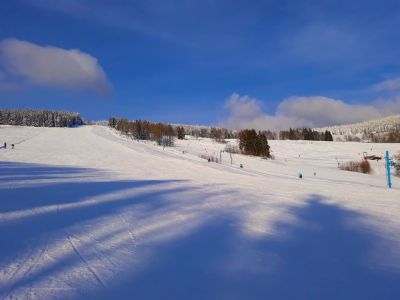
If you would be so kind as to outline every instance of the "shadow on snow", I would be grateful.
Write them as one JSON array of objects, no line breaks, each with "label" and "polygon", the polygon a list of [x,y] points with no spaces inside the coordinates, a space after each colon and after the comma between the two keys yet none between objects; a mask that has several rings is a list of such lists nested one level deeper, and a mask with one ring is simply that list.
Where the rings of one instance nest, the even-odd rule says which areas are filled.
[{"label": "shadow on snow", "polygon": [[[377,267],[367,260],[382,239],[371,232],[352,229],[348,223],[364,217],[358,213],[341,208],[335,205],[324,204],[318,196],[311,196],[306,206],[290,209],[299,220],[296,224],[275,223],[276,236],[259,239],[248,238],[235,230],[234,221],[231,217],[222,218],[211,223],[183,239],[162,246],[157,251],[161,254],[147,266],[146,270],[120,284],[106,294],[98,295],[102,299],[112,298],[122,299],[128,296],[134,299],[322,299],[400,299],[400,273],[398,272],[399,262],[393,260],[393,266],[397,266],[397,270]],[[383,258],[386,253],[373,253]]]},{"label": "shadow on snow", "polygon": [[[312,195],[305,202],[304,206],[287,208],[297,221],[293,222],[276,221],[273,226],[275,235],[254,238],[238,230],[240,226],[237,216],[241,211],[224,211],[214,216],[185,235],[149,246],[155,254],[139,272],[131,272],[108,286],[93,291],[91,298],[106,299],[298,299],[400,299],[400,275],[397,261],[392,262],[396,268],[377,267],[369,259],[372,252],[375,257],[384,257],[387,252],[377,253],[378,246],[386,241],[374,231],[354,225],[368,217],[339,206],[325,203],[321,197]],[[70,226],[126,210],[134,210],[137,205],[143,205],[146,214],[156,216],[161,207],[174,211],[181,208],[164,199],[166,195],[174,196],[186,190],[182,187],[165,190],[161,188],[142,196],[131,196],[114,201],[67,209],[60,215],[56,211],[7,222],[0,222],[0,268],[19,253],[27,249],[27,240],[39,239],[44,235],[59,232]],[[47,186],[8,188],[1,188],[0,213],[4,213],[56,204],[79,203],[84,198],[130,189],[158,186],[172,181],[160,181],[145,180],[139,181],[87,182],[72,182],[54,183]],[[9,175],[15,176],[13,180],[34,180],[40,177],[84,176],[92,170],[7,163],[0,163],[0,183],[4,183]],[[59,268],[64,268],[74,260],[66,256],[63,260],[31,277],[22,279],[13,285],[12,289],[27,285],[44,277],[49,277]],[[210,196],[198,190],[197,201]],[[182,207],[188,204],[184,201],[180,201]],[[132,269],[136,266],[125,266]],[[226,197],[232,196],[227,192]]]}]

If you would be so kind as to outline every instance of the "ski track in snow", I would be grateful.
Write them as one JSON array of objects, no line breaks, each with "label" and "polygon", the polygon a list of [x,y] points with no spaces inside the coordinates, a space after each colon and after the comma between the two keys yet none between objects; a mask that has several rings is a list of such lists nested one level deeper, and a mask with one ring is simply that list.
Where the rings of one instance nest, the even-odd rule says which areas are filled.
[{"label": "ski track in snow", "polygon": [[[14,277],[18,277],[24,279],[26,279],[30,274],[35,267],[37,267],[44,254],[46,253],[48,245],[48,238],[45,238],[44,246],[42,245],[39,249],[31,251],[26,258],[26,259],[18,263],[19,265],[12,273],[9,278],[9,282],[13,282]],[[10,296],[11,299],[12,297],[12,292],[15,287],[15,285],[11,285],[8,291],[7,291],[2,299],[6,299]],[[22,275],[18,276],[16,276],[20,273]]]},{"label": "ski track in snow", "polygon": [[[0,126],[0,132],[9,144],[17,144],[15,149],[0,149],[0,242],[5,247],[0,250],[0,299],[231,299],[344,299],[400,299],[400,188],[400,179],[393,178],[394,189],[386,189],[384,162],[372,163],[374,175],[367,175],[337,170],[337,161],[360,160],[364,151],[380,154],[387,149],[394,153],[400,150],[397,144],[330,143],[299,141],[269,141],[276,160],[266,160],[234,154],[232,165],[228,153],[221,153],[222,164],[210,163],[199,157],[203,154],[219,156],[225,146],[206,139],[177,140],[174,148],[163,148],[148,142],[137,142],[121,136],[113,130],[99,126],[86,126],[78,128],[32,128]],[[296,177],[299,170],[305,175],[302,181]]]},{"label": "ski track in snow", "polygon": [[78,249],[78,248],[75,244],[71,238],[71,236],[68,236],[68,239],[72,247],[75,252],[84,263],[93,275],[100,285],[104,288],[108,287],[107,286],[105,282],[96,271],[94,267],[91,266],[89,262],[85,259]]},{"label": "ski track in snow", "polygon": [[130,227],[131,226],[122,215],[119,215],[119,217],[126,227],[127,232],[130,238],[131,239],[134,246],[135,248],[137,245],[137,240],[135,236]]}]

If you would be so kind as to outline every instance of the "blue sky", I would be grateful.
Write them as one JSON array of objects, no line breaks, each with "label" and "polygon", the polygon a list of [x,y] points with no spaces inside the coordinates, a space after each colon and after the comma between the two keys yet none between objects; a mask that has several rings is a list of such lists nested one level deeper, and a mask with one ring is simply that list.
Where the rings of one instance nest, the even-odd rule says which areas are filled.
[{"label": "blue sky", "polygon": [[[85,117],[91,119],[105,119],[112,115],[161,121],[200,124],[227,124],[231,127],[244,126],[280,128],[282,124],[315,126],[355,121],[400,113],[399,93],[400,89],[400,1],[137,1],[131,1],[19,0],[0,2],[0,106],[4,108],[20,108],[25,107],[59,109],[78,111]],[[338,119],[339,111],[345,110],[344,117]],[[330,115],[320,111],[328,107]]]}]

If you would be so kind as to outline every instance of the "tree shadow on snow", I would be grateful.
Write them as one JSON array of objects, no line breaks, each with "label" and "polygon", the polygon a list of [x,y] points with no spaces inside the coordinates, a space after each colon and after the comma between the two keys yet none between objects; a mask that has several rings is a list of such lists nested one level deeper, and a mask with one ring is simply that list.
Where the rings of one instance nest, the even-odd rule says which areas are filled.
[{"label": "tree shadow on snow", "polygon": [[[5,183],[5,186],[0,187],[1,193],[1,198],[0,213],[5,213],[18,210],[31,209],[43,207],[50,205],[80,203],[82,199],[130,189],[161,185],[167,183],[179,182],[181,180],[130,180],[106,181],[99,176],[96,177],[96,170],[75,168],[59,167],[51,167],[40,165],[35,167],[29,164],[21,164],[16,168],[3,168],[0,162],[0,184]],[[15,174],[10,176],[5,175],[11,169]],[[101,207],[104,204],[96,204]],[[103,173],[98,172],[100,176]],[[13,182],[7,185],[9,181]],[[21,165],[27,166],[23,168]]]},{"label": "tree shadow on snow", "polygon": [[363,215],[334,205],[323,203],[322,199],[312,195],[304,207],[291,208],[291,213],[299,220],[295,224],[277,222],[274,227],[276,236],[255,239],[238,232],[235,218],[226,216],[216,219],[185,238],[158,246],[158,255],[149,263],[144,271],[133,275],[106,292],[96,295],[102,299],[274,299],[400,299],[400,284],[399,261],[391,261],[396,268],[382,268],[369,261],[370,254],[384,258],[387,252],[377,253],[377,246],[383,242],[382,238],[368,230],[362,231],[352,228],[351,223],[363,219]]},{"label": "tree shadow on snow", "polygon": [[[41,165],[17,163],[6,163],[0,162],[0,171],[0,269],[12,261],[22,253],[31,251],[31,248],[49,238],[53,238],[60,234],[60,239],[66,238],[67,234],[64,230],[78,224],[106,216],[123,213],[129,207],[143,205],[145,214],[160,209],[167,205],[166,196],[184,191],[183,187],[167,188],[162,187],[168,183],[181,182],[177,180],[144,180],[98,181],[94,180],[85,182],[85,177],[92,177],[96,170],[64,167],[56,167]],[[67,257],[64,261],[56,263],[51,269],[46,269],[35,277],[27,278],[17,284],[21,286],[37,279],[41,276],[51,276],[51,271],[69,262]],[[97,201],[89,201],[105,195],[110,195],[108,199]],[[135,195],[136,189],[147,188],[146,192]],[[39,182],[44,179],[52,179],[49,183],[43,184]],[[128,194],[117,194],[128,190]],[[73,182],[80,177],[83,181]],[[0,283],[0,296],[2,292]],[[24,185],[25,180],[28,184]]]},{"label": "tree shadow on snow", "polygon": [[[289,214],[297,221],[278,220],[273,224],[274,234],[254,237],[240,230],[243,226],[239,207],[232,210],[214,210],[214,214],[200,225],[186,230],[185,234],[137,247],[138,255],[150,249],[153,254],[138,271],[135,265],[125,265],[125,274],[104,287],[99,286],[83,297],[94,299],[400,299],[400,277],[398,261],[392,260],[393,269],[378,264],[370,257],[392,259],[387,255],[392,249],[380,245],[391,245],[375,231],[359,224],[368,218],[364,215],[326,202],[320,196],[310,196],[301,207],[288,207]],[[76,225],[102,217],[132,211],[140,206],[138,218],[162,217],[161,211],[186,213],[190,215],[198,206],[189,207],[212,195],[198,191],[199,196],[176,203],[165,200],[167,196],[173,197],[191,187],[176,187],[164,189],[162,185],[179,181],[157,181],[153,180],[123,181],[57,182],[57,178],[69,178],[91,176],[95,170],[10,163],[0,163],[0,183],[42,179],[56,179],[45,187],[41,185],[19,186],[5,185],[0,188],[0,268],[30,247],[28,241],[38,240]],[[21,287],[28,286],[63,270],[67,270],[77,259],[74,252],[28,277],[24,277],[2,292],[0,284],[0,294]],[[88,198],[148,187],[149,191],[145,194],[119,195],[115,201],[97,202],[82,206],[82,201]],[[55,204],[71,206],[61,212],[52,210],[9,220],[2,219],[3,215],[18,211],[39,210]],[[96,242],[106,241],[111,237],[104,233]],[[209,210],[195,217],[205,219]],[[225,191],[225,195],[229,199],[231,191]],[[108,235],[119,235],[114,231],[109,231]],[[177,226],[191,225],[183,223]]]}]

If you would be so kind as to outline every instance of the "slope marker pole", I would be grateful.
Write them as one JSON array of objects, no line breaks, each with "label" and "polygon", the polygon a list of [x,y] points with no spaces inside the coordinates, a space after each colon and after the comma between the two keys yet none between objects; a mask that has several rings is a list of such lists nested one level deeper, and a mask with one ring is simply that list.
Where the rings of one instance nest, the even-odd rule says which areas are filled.
[{"label": "slope marker pole", "polygon": [[390,161],[389,152],[390,151],[386,150],[386,161],[387,177],[387,183],[389,188],[392,188],[391,176],[390,169]]}]

